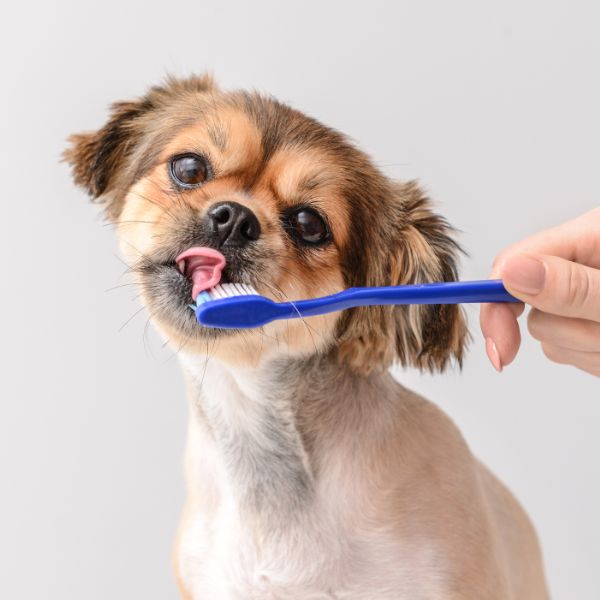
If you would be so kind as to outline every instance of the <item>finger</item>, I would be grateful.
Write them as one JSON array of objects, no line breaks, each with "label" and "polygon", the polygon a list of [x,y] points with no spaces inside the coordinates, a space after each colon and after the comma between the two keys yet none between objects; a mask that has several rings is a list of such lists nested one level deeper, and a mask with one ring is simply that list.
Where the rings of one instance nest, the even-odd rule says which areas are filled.
[{"label": "finger", "polygon": [[571,318],[553,315],[532,308],[528,316],[528,330],[534,338],[544,343],[572,350],[587,352],[600,352],[600,324],[587,320]]},{"label": "finger", "polygon": [[482,304],[480,311],[480,324],[482,332],[486,340],[486,350],[491,363],[499,371],[513,360],[517,353],[520,345],[521,337],[517,317],[524,311],[524,305],[520,303],[495,303],[493,304]]},{"label": "finger", "polygon": [[510,256],[517,253],[544,254],[556,256],[595,268],[600,268],[600,207],[599,207],[576,218],[557,226],[541,231],[522,240],[508,247],[497,256],[493,265],[493,273],[499,273],[505,260]]},{"label": "finger", "polygon": [[591,374],[600,377],[600,352],[585,352],[574,350],[564,348],[550,344],[542,344],[542,349],[547,358],[559,364],[566,364],[574,366]]},{"label": "finger", "polygon": [[502,267],[500,274],[505,286],[511,294],[523,301],[545,312],[558,315],[600,321],[600,270],[594,269],[553,256],[518,254],[507,258]]}]

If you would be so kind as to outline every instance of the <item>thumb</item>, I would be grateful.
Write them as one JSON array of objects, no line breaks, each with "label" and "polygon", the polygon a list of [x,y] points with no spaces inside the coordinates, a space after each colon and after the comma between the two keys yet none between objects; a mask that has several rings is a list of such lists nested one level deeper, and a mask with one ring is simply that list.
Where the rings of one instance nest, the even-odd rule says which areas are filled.
[{"label": "thumb", "polygon": [[508,291],[521,300],[545,312],[557,315],[600,321],[600,270],[595,269],[554,256],[530,254],[517,254],[507,257],[499,267],[500,275]]}]

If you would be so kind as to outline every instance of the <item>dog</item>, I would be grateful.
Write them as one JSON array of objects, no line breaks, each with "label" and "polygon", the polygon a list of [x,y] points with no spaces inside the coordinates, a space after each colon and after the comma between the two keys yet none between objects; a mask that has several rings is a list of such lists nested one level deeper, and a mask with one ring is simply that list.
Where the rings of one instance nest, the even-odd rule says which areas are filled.
[{"label": "dog", "polygon": [[177,351],[187,384],[190,412],[185,468],[188,494],[174,551],[176,577],[183,599],[547,600],[540,548],[530,521],[513,496],[471,453],[454,424],[436,406],[400,385],[388,372],[392,362],[437,372],[462,361],[469,333],[460,307],[450,305],[361,307],[311,318],[277,321],[251,331],[200,327],[189,307],[195,295],[219,282],[248,284],[273,300],[314,298],[357,286],[378,286],[456,280],[459,249],[447,220],[433,212],[430,202],[415,182],[392,182],[347,137],[273,98],[254,92],[221,90],[209,75],[167,79],[139,99],[113,104],[108,122],[98,131],[73,135],[65,154],[77,184],[103,206],[107,218],[114,223],[122,252],[140,287],[142,300],[155,326]]}]

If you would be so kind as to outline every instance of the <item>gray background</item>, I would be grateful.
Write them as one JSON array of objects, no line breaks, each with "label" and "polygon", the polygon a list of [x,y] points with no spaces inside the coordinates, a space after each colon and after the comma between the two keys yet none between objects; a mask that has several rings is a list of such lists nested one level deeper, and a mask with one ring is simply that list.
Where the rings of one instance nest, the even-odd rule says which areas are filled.
[{"label": "gray background", "polygon": [[[68,133],[101,126],[109,102],[138,94],[169,72],[179,74],[212,69],[223,87],[252,87],[267,91],[354,137],[390,175],[400,178],[418,177],[438,203],[441,211],[463,232],[460,239],[470,254],[462,268],[462,277],[485,278],[494,255],[506,244],[599,204],[600,116],[598,4],[571,2],[355,2],[130,2],[107,0],[96,5],[64,1],[9,4],[2,9],[0,51],[3,74],[1,124],[2,360],[0,386],[0,597],[8,599],[176,598],[168,559],[184,491],[180,471],[187,409],[176,360],[146,326],[147,316],[141,312],[119,330],[138,308],[133,288],[106,289],[127,282],[112,233],[80,191],[73,188],[66,167],[57,163]],[[555,599],[591,600],[600,597],[600,387],[593,377],[545,361],[534,342],[527,338],[517,363],[498,376],[487,362],[477,323],[477,308],[468,309],[475,339],[463,371],[430,378],[408,370],[399,378],[434,400],[456,420],[473,449],[516,493],[536,523],[544,548],[548,575]]]}]

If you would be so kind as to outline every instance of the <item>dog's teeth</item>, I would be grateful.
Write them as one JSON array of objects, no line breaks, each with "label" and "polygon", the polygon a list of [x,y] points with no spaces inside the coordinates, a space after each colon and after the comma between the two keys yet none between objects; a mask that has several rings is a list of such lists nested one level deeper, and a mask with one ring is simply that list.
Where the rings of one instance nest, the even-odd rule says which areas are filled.
[{"label": "dog's teeth", "polygon": [[185,259],[177,262],[177,267],[179,271],[183,274],[185,274]]}]

